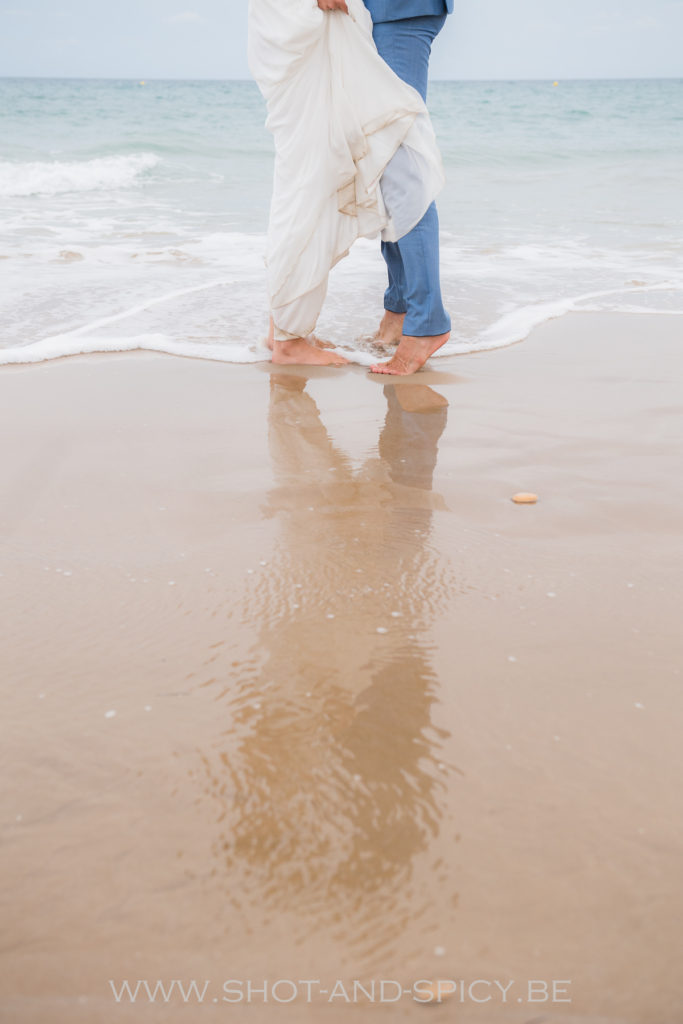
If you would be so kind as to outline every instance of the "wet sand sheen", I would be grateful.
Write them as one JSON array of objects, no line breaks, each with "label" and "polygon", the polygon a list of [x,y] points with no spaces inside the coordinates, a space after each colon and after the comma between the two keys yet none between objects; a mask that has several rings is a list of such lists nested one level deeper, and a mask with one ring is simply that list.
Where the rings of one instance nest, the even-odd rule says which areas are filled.
[{"label": "wet sand sheen", "polygon": [[[676,960],[682,831],[677,806],[680,641],[675,603],[681,486],[673,437],[683,404],[675,383],[681,361],[678,318],[575,315],[545,326],[520,347],[438,363],[413,382],[374,380],[358,369],[306,372],[220,365],[139,353],[6,368],[0,376],[0,417],[13,438],[2,486],[1,610],[9,642],[4,644],[3,699],[8,730],[2,771],[2,1004],[16,1021],[196,1020],[194,1006],[115,1005],[108,980],[212,979],[202,1019],[292,1020],[451,1017],[453,1004],[431,1011],[406,998],[391,1004],[214,1004],[225,979],[399,980],[406,988],[419,978],[515,980],[506,1005],[456,1000],[461,1021],[672,1021],[681,996]],[[571,979],[572,1004],[519,1004],[528,979]],[[519,508],[508,499],[519,490],[538,492],[539,505]]]}]

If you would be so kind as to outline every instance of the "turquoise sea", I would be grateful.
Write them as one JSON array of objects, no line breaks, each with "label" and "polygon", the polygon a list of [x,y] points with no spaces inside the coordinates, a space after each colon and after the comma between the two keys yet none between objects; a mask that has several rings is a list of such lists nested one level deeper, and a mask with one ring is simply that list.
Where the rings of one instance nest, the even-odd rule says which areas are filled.
[{"label": "turquoise sea", "polygon": [[[0,79],[0,362],[25,361],[79,351],[143,347],[236,361],[262,360],[266,312],[263,256],[273,158],[261,96],[250,82]],[[521,341],[537,323],[572,309],[683,312],[683,80],[432,83],[429,103],[445,159],[449,183],[440,199],[444,291],[455,327],[445,354]],[[359,361],[370,361],[364,338],[374,329],[381,311],[385,274],[377,241],[364,239],[333,272],[330,295],[317,333],[354,350]]]}]

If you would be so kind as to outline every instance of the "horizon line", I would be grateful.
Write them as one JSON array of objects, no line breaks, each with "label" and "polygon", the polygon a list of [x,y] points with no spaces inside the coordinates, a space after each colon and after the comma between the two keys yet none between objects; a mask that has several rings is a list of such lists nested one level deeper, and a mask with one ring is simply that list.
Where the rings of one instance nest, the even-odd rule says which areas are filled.
[{"label": "horizon line", "polygon": [[[31,80],[56,81],[95,81],[166,82],[226,82],[255,84],[251,77],[175,77],[155,76],[146,78],[142,75],[105,75],[101,76],[87,75],[28,75],[0,75],[0,81]],[[457,77],[447,78],[437,76],[429,78],[433,82],[526,82],[562,81],[567,82],[590,81],[683,81],[683,76],[672,75],[604,76],[546,76],[520,77],[507,76],[492,78]]]}]

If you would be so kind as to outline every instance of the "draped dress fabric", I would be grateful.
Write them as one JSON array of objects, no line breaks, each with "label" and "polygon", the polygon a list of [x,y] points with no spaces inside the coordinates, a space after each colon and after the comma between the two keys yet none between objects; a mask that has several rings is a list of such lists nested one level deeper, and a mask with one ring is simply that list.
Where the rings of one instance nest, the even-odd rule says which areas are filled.
[{"label": "draped dress fabric", "polygon": [[362,0],[348,0],[349,13],[320,11],[315,0],[249,0],[249,67],[268,105],[267,127],[273,133],[276,155],[266,257],[270,308],[277,340],[306,337],[313,332],[325,298],[330,269],[348,253],[356,238],[380,235],[386,241],[397,241],[418,223],[444,184],[443,164],[426,106],[417,91],[400,79],[379,56],[372,38],[372,20]]}]

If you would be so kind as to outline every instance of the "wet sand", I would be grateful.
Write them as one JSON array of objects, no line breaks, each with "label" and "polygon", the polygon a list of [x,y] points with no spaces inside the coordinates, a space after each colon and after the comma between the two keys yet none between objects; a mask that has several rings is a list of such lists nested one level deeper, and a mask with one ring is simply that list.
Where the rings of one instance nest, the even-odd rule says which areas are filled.
[{"label": "wet sand", "polygon": [[[3,724],[1,789],[0,1018],[20,1024],[183,1021],[415,1021],[679,1024],[683,993],[679,962],[682,898],[680,601],[682,476],[680,472],[682,327],[678,317],[574,314],[548,324],[511,349],[439,361],[411,382],[370,377],[362,368],[304,371],[229,365],[143,353],[81,357],[1,370],[0,383],[3,471],[0,483],[0,593]],[[441,978],[466,983],[443,1005],[427,1007],[385,985],[386,1002],[346,1001],[355,978],[365,985]],[[125,980],[210,982],[203,1001],[117,1003],[109,986]],[[250,1004],[223,1002],[227,981],[321,981],[290,1004],[257,993]],[[528,1001],[527,981],[561,982],[558,1002]],[[539,504],[518,507],[509,500],[516,491],[537,491]]]}]

